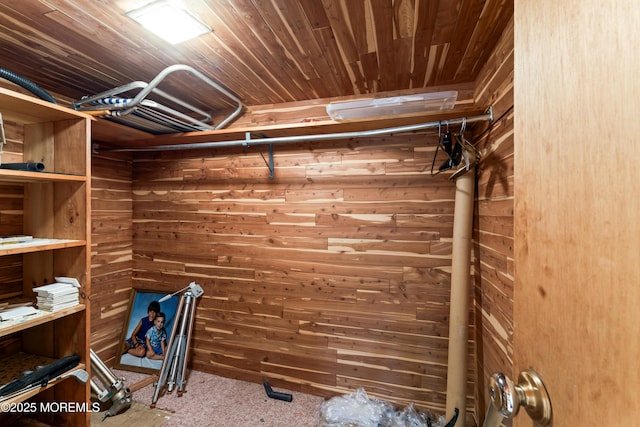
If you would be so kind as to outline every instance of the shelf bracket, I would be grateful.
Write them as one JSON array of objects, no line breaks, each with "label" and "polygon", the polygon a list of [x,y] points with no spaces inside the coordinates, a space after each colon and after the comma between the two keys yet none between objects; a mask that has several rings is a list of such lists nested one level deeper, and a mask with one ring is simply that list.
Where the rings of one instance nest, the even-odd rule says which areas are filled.
[{"label": "shelf bracket", "polygon": [[268,144],[268,152],[269,158],[268,162],[267,160],[262,152],[259,153],[262,157],[269,170],[270,174],[269,176],[272,181],[274,178],[274,174],[275,168],[274,164],[273,151],[273,144]]},{"label": "shelf bracket", "polygon": [[[275,169],[273,153],[273,144],[269,142],[268,147],[268,161],[261,151],[260,154],[262,158],[269,170],[269,177],[272,181],[275,176]],[[245,140],[242,146],[248,147],[250,146],[251,136],[250,132],[245,132]]]}]

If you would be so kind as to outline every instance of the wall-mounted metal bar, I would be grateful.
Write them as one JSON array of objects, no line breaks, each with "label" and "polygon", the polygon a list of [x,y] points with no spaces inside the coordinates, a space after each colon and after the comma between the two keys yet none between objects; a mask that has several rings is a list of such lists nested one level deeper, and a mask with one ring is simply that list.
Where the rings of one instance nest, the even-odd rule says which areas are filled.
[{"label": "wall-mounted metal bar", "polygon": [[281,137],[268,137],[250,140],[245,139],[226,141],[218,141],[139,147],[125,148],[101,148],[102,151],[131,152],[185,150],[228,147],[239,146],[292,143],[357,138],[412,132],[449,125],[469,124],[470,123],[484,121],[492,121],[494,116],[490,107],[488,112],[482,115],[437,121],[418,124],[361,131],[306,135],[289,136]]}]

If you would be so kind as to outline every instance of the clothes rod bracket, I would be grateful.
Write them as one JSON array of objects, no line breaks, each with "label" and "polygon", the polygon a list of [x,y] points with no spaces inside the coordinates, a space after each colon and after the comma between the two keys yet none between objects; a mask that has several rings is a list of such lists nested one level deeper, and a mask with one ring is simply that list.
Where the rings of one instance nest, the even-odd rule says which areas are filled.
[{"label": "clothes rod bracket", "polygon": [[262,152],[260,152],[260,154],[263,160],[267,166],[269,170],[270,174],[269,176],[271,180],[273,180],[275,175],[274,172],[275,170],[273,152],[273,144],[268,144],[268,154],[269,158],[268,162],[267,160]]},{"label": "clothes rod bracket", "polygon": [[[269,177],[272,181],[275,176],[275,169],[273,151],[273,144],[269,142],[268,147],[268,153],[269,159],[267,160],[261,151],[260,154],[262,158],[269,170]],[[245,139],[246,143],[242,145],[245,147],[250,147],[251,136],[251,132],[245,132]]]}]

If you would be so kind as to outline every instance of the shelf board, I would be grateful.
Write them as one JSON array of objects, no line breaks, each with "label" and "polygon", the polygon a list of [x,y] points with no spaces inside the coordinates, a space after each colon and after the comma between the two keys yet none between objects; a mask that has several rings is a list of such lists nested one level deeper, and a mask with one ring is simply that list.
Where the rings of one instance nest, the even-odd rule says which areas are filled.
[{"label": "shelf board", "polygon": [[[43,366],[53,362],[57,359],[26,353],[20,353],[0,359],[0,364],[5,367],[0,378],[0,385],[3,385],[13,380],[22,376],[23,372],[33,370],[38,366]],[[36,387],[20,394],[2,400],[3,405],[22,402],[48,389],[65,380],[67,378],[57,379],[77,369],[86,369],[85,364],[81,363],[60,375],[56,379],[49,381],[47,385],[43,387]]]},{"label": "shelf board", "polygon": [[98,152],[102,141],[107,146],[133,148],[153,146],[245,140],[247,134],[252,134],[253,138],[268,137],[283,137],[366,131],[391,127],[413,125],[423,123],[485,114],[486,109],[473,105],[464,105],[452,110],[443,110],[426,112],[408,115],[397,115],[351,121],[334,121],[329,118],[307,122],[287,122],[272,124],[251,125],[247,124],[235,124],[223,129],[159,135],[153,135],[139,131],[135,132],[127,131],[128,127],[101,119],[92,124],[93,139],[98,142]]},{"label": "shelf board", "polygon": [[17,182],[21,183],[38,182],[86,182],[86,176],[69,175],[63,174],[44,172],[21,171],[8,169],[0,169],[0,181],[7,182]]},{"label": "shelf board", "polygon": [[35,314],[18,319],[0,322],[0,337],[31,328],[75,313],[84,311],[86,307],[83,303],[78,305],[51,312],[40,310]]},{"label": "shelf board", "polygon": [[56,104],[45,101],[35,97],[15,92],[4,88],[0,88],[0,110],[4,120],[25,124],[32,123],[38,123],[46,121],[52,121],[74,119],[84,119],[93,120],[92,117],[84,113]]},{"label": "shelf board", "polygon": [[38,238],[34,238],[34,239],[19,243],[12,243],[0,244],[0,256],[19,254],[36,252],[48,250],[61,249],[75,247],[86,246],[86,240],[60,239]]}]

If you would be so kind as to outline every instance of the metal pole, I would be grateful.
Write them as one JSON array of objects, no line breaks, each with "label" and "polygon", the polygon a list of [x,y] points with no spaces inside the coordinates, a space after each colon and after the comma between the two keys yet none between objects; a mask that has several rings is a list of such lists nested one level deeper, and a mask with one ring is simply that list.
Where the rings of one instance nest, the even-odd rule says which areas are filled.
[{"label": "metal pole", "polygon": [[190,298],[193,299],[192,303],[188,305],[188,325],[186,329],[186,336],[184,344],[184,348],[182,360],[182,365],[179,378],[177,393],[178,396],[181,396],[183,392],[188,361],[189,345],[191,337],[192,331],[195,315],[195,300],[192,294],[188,292]]},{"label": "metal pole", "polygon": [[181,372],[182,364],[182,360],[186,356],[185,351],[188,344],[186,340],[186,329],[190,322],[189,317],[192,313],[191,306],[192,308],[192,295],[190,292],[186,292],[183,297],[185,301],[184,310],[181,315],[180,326],[180,331],[178,336],[178,340],[176,344],[176,354],[172,362],[170,379],[168,383],[168,393],[172,392],[174,387],[177,383],[180,394],[181,394],[182,380],[183,377]]},{"label": "metal pole", "polygon": [[[165,382],[169,373],[170,366],[170,362],[175,352],[174,340],[177,334],[178,325],[176,324],[172,330],[167,347],[167,353],[162,363],[158,381],[152,398],[151,407],[154,408],[159,396],[159,393],[161,388]],[[181,297],[178,306],[176,313],[176,318],[179,319],[179,315],[182,311],[184,306],[184,297]]]},{"label": "metal pole", "polygon": [[177,395],[182,396],[185,383],[185,378],[188,361],[188,348],[192,330],[194,323],[196,296],[190,289],[182,295],[176,313],[176,323],[173,328],[167,348],[167,353],[163,361],[159,378],[152,398],[151,407],[154,408],[159,396],[161,390],[166,384],[167,388],[167,394],[171,394],[174,388],[177,388]]},{"label": "metal pole", "polygon": [[168,151],[243,146],[247,147],[253,145],[276,144],[280,144],[326,140],[345,139],[376,136],[400,133],[413,132],[443,126],[494,120],[491,108],[487,114],[476,116],[430,122],[426,123],[360,131],[305,135],[281,137],[268,137],[255,139],[251,139],[248,134],[245,139],[226,141],[217,141],[193,143],[141,147],[127,148],[103,148],[102,151],[125,152]]}]

